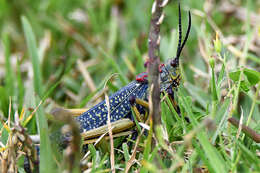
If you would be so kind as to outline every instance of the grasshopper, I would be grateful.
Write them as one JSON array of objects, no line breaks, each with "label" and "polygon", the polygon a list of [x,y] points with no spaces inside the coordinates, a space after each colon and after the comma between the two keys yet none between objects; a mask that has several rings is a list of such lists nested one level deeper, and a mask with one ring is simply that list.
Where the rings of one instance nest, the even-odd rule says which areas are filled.
[{"label": "grasshopper", "polygon": [[[147,115],[148,109],[148,75],[146,71],[136,76],[136,80],[133,81],[109,97],[110,115],[111,126],[113,127],[113,133],[118,133],[130,128],[134,126],[132,111],[134,112],[138,121],[141,121],[148,117],[141,115]],[[176,56],[168,60],[165,64],[161,64],[159,68],[160,74],[160,93],[168,93],[170,99],[177,113],[180,113],[179,108],[174,99],[174,93],[177,89],[180,83],[181,77],[179,65],[179,58],[183,48],[188,38],[190,32],[191,24],[191,16],[189,11],[188,13],[189,21],[188,26],[185,37],[182,43],[182,32],[180,4],[179,7],[179,38]],[[79,122],[81,135],[84,139],[85,144],[93,142],[95,138],[107,132],[108,127],[107,126],[108,112],[107,108],[106,101],[104,100],[88,110],[84,112],[71,110],[72,115],[75,111],[78,116],[75,119]]]},{"label": "grasshopper", "polygon": [[[148,98],[149,94],[148,89],[148,75],[146,71],[136,76],[136,79],[109,97],[108,102],[109,107],[110,123],[114,137],[121,136],[130,135],[129,131],[126,131],[135,125],[133,112],[139,122],[146,120],[149,109]],[[64,113],[68,113],[76,116],[75,119],[79,123],[81,136],[83,139],[83,144],[87,144],[92,143],[97,141],[99,136],[102,136],[108,132],[108,113],[107,104],[105,100],[104,100],[88,110],[82,109],[70,109],[62,110],[55,113],[64,115]],[[180,3],[179,5],[179,38],[176,56],[170,59],[164,64],[160,64],[159,68],[160,76],[160,93],[167,93],[177,113],[180,114],[180,111],[178,106],[174,99],[174,92],[176,92],[178,87],[180,83],[181,77],[179,65],[179,61],[180,55],[189,35],[191,27],[191,16],[189,11],[188,13],[189,21],[188,26],[185,37],[182,43],[182,33]],[[66,142],[70,141],[70,135],[68,136],[65,135],[60,138],[63,141],[56,141],[59,142]],[[29,160],[26,156],[27,160],[24,162],[24,166],[30,168]],[[55,134],[52,134],[51,137],[56,138]]]}]

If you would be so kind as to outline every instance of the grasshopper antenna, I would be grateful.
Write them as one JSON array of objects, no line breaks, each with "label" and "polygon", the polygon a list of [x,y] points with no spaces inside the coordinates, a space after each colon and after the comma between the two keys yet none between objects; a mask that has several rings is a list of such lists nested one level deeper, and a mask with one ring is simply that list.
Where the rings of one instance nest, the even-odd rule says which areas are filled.
[{"label": "grasshopper antenna", "polygon": [[184,39],[183,43],[181,43],[182,41],[182,32],[181,17],[180,2],[179,4],[179,38],[177,50],[176,56],[174,60],[172,61],[171,65],[175,67],[176,66],[178,66],[179,62],[179,58],[182,50],[188,38],[190,32],[191,24],[191,16],[190,11],[188,12],[189,20],[187,31]]},{"label": "grasshopper antenna", "polygon": [[178,3],[178,6],[179,20],[178,26],[179,30],[179,37],[177,50],[176,57],[179,57],[177,56],[179,53],[181,48],[182,36],[182,29],[181,18],[181,14],[180,3]]},{"label": "grasshopper antenna", "polygon": [[185,37],[185,38],[181,46],[181,48],[180,48],[178,53],[177,56],[179,58],[181,52],[188,38],[190,32],[191,24],[191,15],[189,10],[188,14],[189,18],[189,22],[187,31]]}]

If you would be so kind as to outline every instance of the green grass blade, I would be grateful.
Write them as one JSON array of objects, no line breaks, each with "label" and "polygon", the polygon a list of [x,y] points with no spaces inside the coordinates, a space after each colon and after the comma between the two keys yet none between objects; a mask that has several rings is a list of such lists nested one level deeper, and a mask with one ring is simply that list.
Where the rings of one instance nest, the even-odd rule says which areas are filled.
[{"label": "green grass blade", "polygon": [[17,74],[16,73],[17,80],[18,94],[17,92],[18,100],[18,108],[19,112],[21,111],[23,107],[24,97],[25,89],[23,84],[21,71],[20,66],[20,62],[17,60],[16,64]]},{"label": "green grass blade", "polygon": [[[226,167],[224,160],[220,154],[218,152],[211,144],[208,138],[206,133],[202,131],[199,131],[197,135],[197,138],[199,141],[205,154],[209,161],[208,163],[211,165],[207,165],[213,168],[215,172],[219,173],[226,172],[227,172]],[[187,98],[183,95],[183,91],[181,89],[179,90],[180,100],[185,109],[189,115],[189,117],[193,126],[195,129],[198,123],[194,116],[193,112],[191,108],[191,105],[188,104]]]},{"label": "green grass blade", "polygon": [[96,166],[96,162],[97,154],[95,147],[94,148],[93,144],[91,144],[87,147],[89,147],[89,150],[91,154],[92,158],[92,165],[93,163],[92,167],[92,171],[95,171]]},{"label": "green grass blade", "polygon": [[14,76],[11,64],[10,55],[10,44],[9,37],[7,33],[3,33],[2,37],[4,38],[2,40],[4,48],[5,62],[5,66],[6,74],[5,72],[6,84],[6,90],[8,91],[8,95],[10,96],[14,96],[14,91],[15,87],[14,85],[15,83]]},{"label": "green grass blade", "polygon": [[[45,117],[43,108],[40,106],[36,115],[37,115],[37,123],[38,131],[40,134],[40,139],[41,143],[40,148],[40,172],[52,172],[53,170],[53,163],[52,155],[48,133],[48,126],[47,121]],[[32,62],[34,74],[34,89],[38,96],[42,97],[43,95],[43,88],[42,77],[40,69],[39,59],[37,50],[36,41],[35,37],[30,24],[26,17],[22,16],[22,24],[23,28],[30,57]],[[40,101],[40,98],[36,96],[36,105],[38,105]]]},{"label": "green grass blade", "polygon": [[131,157],[129,153],[128,147],[126,143],[123,143],[122,147],[124,152],[124,157],[127,162],[130,158]]},{"label": "green grass blade", "polygon": [[215,121],[217,128],[214,133],[212,139],[211,137],[212,144],[215,144],[216,139],[218,135],[222,131],[224,131],[225,126],[225,122],[227,122],[228,111],[228,107],[230,103],[230,101],[228,98],[222,105],[219,110],[217,114],[216,115]]},{"label": "green grass blade", "polygon": [[260,161],[258,157],[247,148],[240,142],[238,140],[238,143],[237,143],[242,152],[242,156],[243,154],[251,164],[254,164],[257,170],[260,171]]},{"label": "green grass blade", "polygon": [[27,48],[28,46],[29,55],[31,59],[33,67],[34,77],[34,83],[35,91],[41,98],[43,95],[43,88],[42,77],[39,58],[36,41],[35,37],[30,24],[26,17],[23,16],[22,18],[22,22],[24,33],[26,38]]}]

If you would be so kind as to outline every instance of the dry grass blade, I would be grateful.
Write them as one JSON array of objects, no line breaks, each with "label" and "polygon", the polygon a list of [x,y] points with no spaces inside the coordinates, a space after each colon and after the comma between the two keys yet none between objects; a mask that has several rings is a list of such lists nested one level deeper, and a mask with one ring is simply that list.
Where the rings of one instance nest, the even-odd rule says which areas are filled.
[{"label": "dry grass blade", "polygon": [[[108,131],[102,135],[95,141],[94,146],[96,146],[108,133]],[[81,164],[82,163],[86,160],[90,153],[90,151],[88,151],[81,160]],[[87,143],[86,142],[86,144],[87,144]]]},{"label": "dry grass blade", "polygon": [[[110,116],[110,107],[109,98],[106,92],[105,93],[105,101],[107,109],[107,120],[108,130],[110,141],[110,154],[111,170],[114,173],[115,173],[115,165],[114,150],[114,145],[113,136],[111,123]],[[106,82],[104,86],[106,87],[108,81],[113,77],[115,76],[113,74]]]},{"label": "dry grass blade", "polygon": [[79,59],[78,59],[77,63],[79,71],[81,72],[83,76],[87,86],[88,86],[91,92],[92,92],[96,91],[96,87],[92,78],[91,77],[91,76],[87,70],[86,70],[83,62]]},{"label": "dry grass blade", "polygon": [[239,122],[238,130],[236,136],[237,140],[239,137],[242,129],[243,121],[243,116],[244,118],[243,113],[243,109],[240,110],[242,111],[241,116]]},{"label": "dry grass blade", "polygon": [[110,140],[110,151],[111,149],[110,153],[111,169],[112,172],[115,173],[115,166],[114,151],[114,144],[113,139],[112,128],[110,118],[110,107],[108,95],[105,92],[105,100],[107,108],[107,116],[108,122],[107,120],[108,129]]},{"label": "dry grass blade", "polygon": [[42,99],[37,106],[33,111],[26,119],[23,123],[24,124],[22,124],[25,128],[26,126],[32,118],[34,116],[32,115],[36,115],[35,114],[40,106],[41,106],[42,102]]},{"label": "dry grass blade", "polygon": [[24,129],[19,123],[18,125],[14,125],[13,128],[9,127],[11,130],[8,137],[7,143],[3,150],[2,150],[0,154],[1,164],[1,172],[6,173],[18,172],[18,165],[17,163],[19,158],[23,155],[27,156],[26,157],[27,163],[25,160],[25,162],[27,166],[27,170],[33,171],[37,171],[38,169],[38,159],[37,152],[33,143],[29,136],[26,133],[26,129]]},{"label": "dry grass blade", "polygon": [[140,142],[142,136],[144,132],[144,130],[143,128],[140,134],[137,138],[133,151],[133,152],[130,158],[126,164],[125,173],[128,173],[133,164],[134,163],[137,151],[137,148]]}]

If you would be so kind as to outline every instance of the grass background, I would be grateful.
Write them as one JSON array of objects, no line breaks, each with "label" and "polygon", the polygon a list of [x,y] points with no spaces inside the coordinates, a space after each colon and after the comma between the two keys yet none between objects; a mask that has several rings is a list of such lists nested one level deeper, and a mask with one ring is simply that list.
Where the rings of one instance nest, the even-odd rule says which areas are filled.
[{"label": "grass background", "polygon": [[[119,74],[107,86],[109,93],[113,93],[134,79],[138,73],[145,71],[143,64],[147,57],[147,39],[149,28],[152,1],[91,0],[87,1],[77,0],[35,1],[31,0],[17,1],[2,1],[0,3],[0,30],[1,34],[0,59],[0,108],[1,114],[7,121],[8,116],[14,121],[16,111],[20,116],[24,107],[25,113],[22,122],[29,116],[39,103],[42,103],[37,112],[28,123],[24,123],[30,135],[40,133],[42,143],[41,172],[48,172],[47,168],[58,167],[52,161],[52,154],[48,139],[47,114],[53,107],[59,106],[71,108],[91,107],[103,98],[95,98],[96,94],[102,92],[106,80],[114,73]],[[168,108],[166,102],[162,102],[162,119],[167,135],[161,135],[158,147],[150,148],[145,136],[141,138],[140,149],[135,158],[139,164],[134,164],[131,171],[137,170],[143,165],[142,172],[173,171],[191,172],[204,166],[211,172],[260,172],[259,151],[259,145],[250,138],[226,122],[229,117],[243,118],[243,122],[260,133],[259,95],[260,43],[259,1],[207,1],[199,0],[195,1],[181,0],[182,11],[183,33],[185,33],[188,21],[187,10],[191,10],[192,18],[192,27],[190,36],[181,56],[182,83],[176,97],[181,109],[182,115],[190,117],[192,123],[187,123]],[[166,16],[161,27],[161,62],[175,56],[178,38],[177,30],[178,16],[177,1],[171,1],[164,10]],[[88,161],[92,163],[92,171],[104,172],[110,169],[109,154],[100,148],[90,147],[91,151]],[[132,150],[126,144],[120,145],[118,141],[115,157],[116,171],[124,170]],[[1,122],[1,147],[5,148],[9,134]],[[225,11],[225,7],[235,7],[235,12]],[[206,121],[212,122],[215,128],[208,128]],[[19,171],[24,170],[19,163]],[[164,157],[162,151],[168,151]],[[215,38],[218,32],[219,40]],[[186,162],[185,157],[190,158]]]}]

